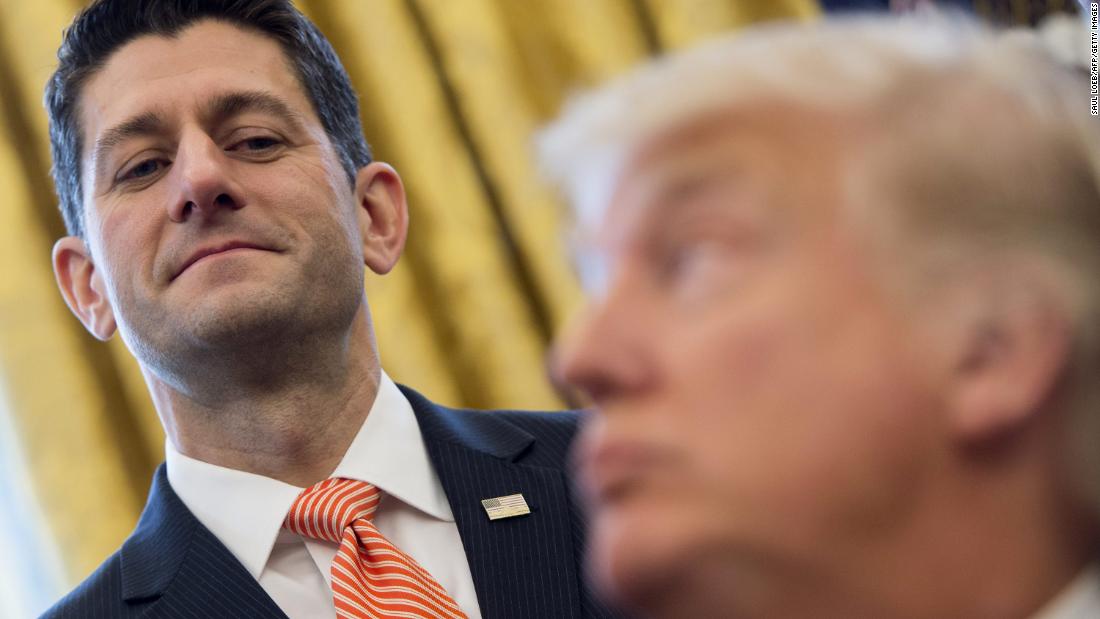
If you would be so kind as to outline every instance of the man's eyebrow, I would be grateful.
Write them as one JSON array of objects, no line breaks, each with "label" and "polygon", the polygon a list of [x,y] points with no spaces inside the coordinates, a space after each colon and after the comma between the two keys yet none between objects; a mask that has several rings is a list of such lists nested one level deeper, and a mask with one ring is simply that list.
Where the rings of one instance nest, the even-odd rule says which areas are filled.
[{"label": "man's eyebrow", "polygon": [[248,112],[257,112],[271,115],[281,119],[297,127],[305,125],[303,115],[296,111],[282,98],[269,92],[259,91],[233,91],[217,95],[205,104],[202,115],[203,122],[211,126],[215,126],[235,116]]},{"label": "man's eyebrow", "polygon": [[[201,116],[203,122],[209,126],[215,126],[235,116],[248,112],[259,112],[277,117],[297,128],[304,126],[305,120],[301,113],[297,112],[282,98],[264,91],[233,91],[217,95],[204,105]],[[102,177],[105,173],[106,160],[111,150],[126,140],[135,137],[156,134],[165,131],[166,123],[162,114],[156,111],[147,111],[126,120],[104,132],[96,142],[93,152],[93,160],[97,177]]]},{"label": "man's eyebrow", "polygon": [[676,205],[680,209],[685,207],[692,208],[699,207],[691,201],[694,196],[709,189],[723,179],[720,171],[709,169],[675,170],[663,178],[659,178],[655,184],[650,190],[652,194],[651,198],[646,201],[644,208],[648,211],[664,212],[672,205]]},{"label": "man's eyebrow", "polygon": [[148,111],[130,118],[104,132],[95,144],[92,161],[94,162],[97,177],[102,177],[105,171],[106,159],[111,150],[127,139],[134,137],[159,133],[164,130],[165,124],[162,116],[154,111]]}]

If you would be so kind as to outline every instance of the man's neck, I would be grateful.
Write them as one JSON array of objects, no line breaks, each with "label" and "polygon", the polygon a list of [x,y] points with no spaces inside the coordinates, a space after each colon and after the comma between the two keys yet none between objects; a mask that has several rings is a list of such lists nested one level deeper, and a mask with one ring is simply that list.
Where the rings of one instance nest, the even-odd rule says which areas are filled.
[{"label": "man's neck", "polygon": [[693,570],[667,589],[652,591],[653,598],[638,602],[656,617],[716,616],[715,609],[723,609],[721,616],[802,617],[985,617],[1029,619],[1057,597],[1100,555],[1100,528],[1095,517],[1070,490],[1050,481],[1059,478],[1041,467],[1024,464],[1018,473],[999,483],[983,476],[946,475],[954,484],[929,500],[911,504],[884,523],[880,535],[864,526],[866,538],[859,544],[840,540],[843,534],[821,539],[821,546],[798,555],[793,562],[777,556],[767,563],[757,556],[741,564],[716,546],[712,556],[694,556]]},{"label": "man's neck", "polygon": [[[919,619],[925,617],[984,617],[1002,619],[1050,619],[1048,615],[1037,615],[1056,601],[1089,567],[1089,559],[1082,553],[1050,553],[1050,548],[1030,548],[1015,556],[994,549],[986,558],[970,554],[971,547],[962,553],[969,555],[967,560],[933,566],[915,561],[919,553],[899,554],[894,565],[874,577],[862,572],[831,579],[793,569],[779,577],[770,573],[767,582],[754,580],[752,571],[745,573],[732,564],[710,570],[672,583],[675,592],[656,590],[652,599],[635,601],[653,617],[815,617],[823,619],[845,619],[849,617],[891,617],[895,619]],[[924,546],[949,547],[960,542],[959,538],[924,540]],[[1039,562],[1029,565],[1025,562],[1034,556]],[[1080,540],[1079,549],[1089,546],[1085,540]]]},{"label": "man's neck", "polygon": [[913,506],[912,518],[902,527],[904,533],[872,555],[861,575],[851,573],[851,591],[858,590],[859,581],[872,582],[882,597],[876,602],[878,611],[909,617],[936,616],[1030,618],[1069,585],[1095,558],[1099,532],[1094,518],[1070,490],[1051,481],[1060,478],[1033,461],[1019,466],[1014,473],[997,482],[983,473],[968,478],[961,473],[950,476],[957,484],[922,507]]},{"label": "man's neck", "polygon": [[321,342],[310,348],[299,346],[292,364],[271,364],[270,375],[258,381],[256,372],[224,375],[210,390],[193,384],[186,391],[177,389],[146,371],[147,382],[169,438],[181,453],[205,462],[269,477],[304,488],[326,477],[335,469],[367,416],[377,394],[381,372],[368,316],[360,318],[345,341]]}]

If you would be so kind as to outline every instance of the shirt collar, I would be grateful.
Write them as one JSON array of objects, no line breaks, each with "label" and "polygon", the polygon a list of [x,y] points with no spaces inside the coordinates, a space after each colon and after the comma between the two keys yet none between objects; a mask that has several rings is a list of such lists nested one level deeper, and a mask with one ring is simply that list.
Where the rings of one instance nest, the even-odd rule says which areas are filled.
[{"label": "shirt collar", "polygon": [[399,499],[411,506],[438,519],[453,522],[454,518],[441,483],[431,463],[411,404],[389,377],[383,373],[374,405],[365,422],[332,475],[369,482],[379,487],[388,495]]},{"label": "shirt collar", "polygon": [[[266,564],[287,512],[303,489],[274,479],[197,460],[180,453],[169,439],[165,446],[167,475],[172,488],[197,519],[223,543],[257,580]],[[454,518],[442,486],[431,464],[411,405],[390,378],[382,371],[378,392],[367,417],[332,476],[355,479],[375,484],[387,494],[437,519],[453,522]]]},{"label": "shirt collar", "polygon": [[1100,567],[1094,564],[1090,564],[1052,600],[1045,605],[1038,613],[1034,615],[1032,619],[1082,619],[1092,617],[1100,617]]}]

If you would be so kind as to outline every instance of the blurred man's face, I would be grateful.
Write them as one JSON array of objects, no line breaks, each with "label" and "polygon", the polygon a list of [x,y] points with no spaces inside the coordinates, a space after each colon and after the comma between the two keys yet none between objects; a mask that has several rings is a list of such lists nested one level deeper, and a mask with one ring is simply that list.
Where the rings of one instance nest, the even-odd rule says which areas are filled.
[{"label": "blurred man's face", "polygon": [[598,580],[618,597],[662,614],[661,604],[677,602],[703,587],[724,587],[748,609],[756,597],[773,595],[772,584],[838,564],[905,511],[918,486],[939,422],[925,412],[934,400],[934,376],[923,353],[927,344],[872,270],[872,254],[841,215],[842,129],[832,120],[797,111],[761,109],[707,120],[652,141],[638,152],[622,176],[600,232],[598,248],[608,259],[609,279],[560,351],[558,370],[563,378],[592,396],[599,412],[586,428],[579,453],[583,484],[596,508],[590,561]]}]

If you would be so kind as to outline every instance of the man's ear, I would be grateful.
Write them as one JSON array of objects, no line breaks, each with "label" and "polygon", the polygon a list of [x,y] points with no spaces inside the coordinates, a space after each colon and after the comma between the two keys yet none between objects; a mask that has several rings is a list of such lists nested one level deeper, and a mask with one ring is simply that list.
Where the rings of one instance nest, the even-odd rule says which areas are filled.
[{"label": "man's ear", "polygon": [[405,245],[408,227],[408,211],[403,183],[397,173],[390,165],[380,162],[372,162],[359,170],[356,180],[355,194],[359,207],[358,211],[360,231],[363,243],[364,262],[374,273],[385,274],[394,267]]},{"label": "man's ear", "polygon": [[1014,286],[1012,291],[987,297],[980,302],[984,305],[964,332],[954,372],[954,387],[951,397],[952,424],[958,438],[969,443],[975,443],[1018,428],[1031,421],[1054,395],[1069,363],[1072,330],[1068,312],[1062,303],[1057,302],[1050,288],[1034,282],[1035,286]]},{"label": "man's ear", "polygon": [[86,245],[79,237],[67,236],[57,241],[53,247],[52,258],[55,276],[62,295],[70,309],[93,336],[104,341],[110,339],[116,331],[116,323],[112,308],[107,297],[104,282],[94,263]]}]

